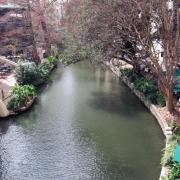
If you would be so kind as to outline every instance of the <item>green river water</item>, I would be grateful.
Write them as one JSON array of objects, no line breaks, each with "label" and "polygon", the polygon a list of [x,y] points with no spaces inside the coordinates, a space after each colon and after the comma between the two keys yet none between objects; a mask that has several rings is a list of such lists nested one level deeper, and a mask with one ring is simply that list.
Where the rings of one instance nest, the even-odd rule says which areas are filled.
[{"label": "green river water", "polygon": [[86,62],[81,62],[65,68],[60,67],[53,72],[49,83],[42,91],[34,106],[27,112],[19,116],[0,121],[0,179],[3,180],[158,180],[160,173],[161,166],[160,165],[161,151],[164,146],[164,137],[160,128],[155,119],[127,87],[120,82],[110,71],[94,67]]}]

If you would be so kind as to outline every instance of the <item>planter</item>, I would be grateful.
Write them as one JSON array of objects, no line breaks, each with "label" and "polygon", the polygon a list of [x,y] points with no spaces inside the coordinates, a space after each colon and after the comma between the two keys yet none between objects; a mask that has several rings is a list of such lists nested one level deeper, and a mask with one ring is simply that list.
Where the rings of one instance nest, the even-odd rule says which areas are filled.
[{"label": "planter", "polygon": [[10,111],[10,114],[8,115],[17,115],[28,110],[33,104],[34,103],[36,98],[38,97],[36,95],[32,100],[27,103],[26,106],[24,106],[14,111]]}]

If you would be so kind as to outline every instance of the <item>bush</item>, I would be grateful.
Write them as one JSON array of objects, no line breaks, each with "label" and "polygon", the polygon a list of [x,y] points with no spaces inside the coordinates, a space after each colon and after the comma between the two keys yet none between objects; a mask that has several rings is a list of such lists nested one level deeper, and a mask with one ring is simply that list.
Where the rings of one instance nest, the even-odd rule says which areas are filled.
[{"label": "bush", "polygon": [[49,74],[53,68],[57,65],[58,60],[57,58],[53,56],[49,56],[48,58],[43,60],[43,61],[38,67],[38,71],[41,75],[42,78],[47,79]]},{"label": "bush", "polygon": [[80,53],[69,54],[66,52],[64,52],[64,53],[60,55],[60,58],[63,64],[67,65],[78,62],[79,61],[83,60],[83,58],[80,54]]},{"label": "bush", "polygon": [[49,56],[47,59],[47,60],[50,64],[57,65],[58,59],[58,57],[56,56]]},{"label": "bush", "polygon": [[156,94],[156,98],[157,104],[162,106],[163,107],[167,106],[166,105],[166,101],[164,93],[163,93],[159,91],[157,91]]},{"label": "bush", "polygon": [[45,79],[47,78],[50,72],[54,65],[51,63],[46,59],[38,66],[38,70],[42,77]]},{"label": "bush", "polygon": [[[171,125],[173,133],[176,135],[180,137],[180,127],[177,123],[173,121]],[[179,143],[180,143],[180,142],[179,141]]]},{"label": "bush", "polygon": [[158,91],[155,91],[151,93],[147,94],[146,98],[152,103],[156,105],[159,105],[163,107],[166,106],[166,102],[165,97],[163,93],[157,90]]},{"label": "bush", "polygon": [[152,93],[156,92],[157,90],[158,89],[154,86],[155,85],[151,83],[148,79],[144,78],[139,78],[141,79],[137,79],[134,83],[135,88],[146,95]]},{"label": "bush", "polygon": [[136,79],[134,83],[135,88],[141,92],[146,96],[147,100],[148,100],[152,103],[156,105],[159,105],[163,107],[166,106],[166,101],[164,93],[160,92],[151,81],[145,78],[139,78],[141,79]]},{"label": "bush", "polygon": [[73,41],[68,43],[67,47],[60,56],[60,58],[63,64],[68,65],[80,61],[88,59],[93,62],[102,62],[103,58],[103,49],[102,44],[97,45],[87,44],[89,43],[83,44],[80,43],[80,45],[77,41]]},{"label": "bush", "polygon": [[129,78],[133,76],[133,70],[131,69],[126,68],[124,69],[120,69],[120,71],[123,77],[124,76]]},{"label": "bush", "polygon": [[58,60],[56,57],[52,56],[51,56],[46,59],[44,59],[44,60],[41,64],[37,65],[34,63],[24,62],[20,62],[17,66],[15,72],[16,79],[19,85],[31,84],[37,86],[44,82],[48,77],[49,74],[52,69],[52,68],[56,66]]},{"label": "bush", "polygon": [[161,164],[164,166],[169,166],[171,164],[172,160],[172,159],[174,152],[177,142],[176,136],[173,134],[168,140],[168,145],[165,149],[164,147],[163,154],[161,161]]},{"label": "bush", "polygon": [[7,107],[9,110],[13,110],[15,111],[24,106],[26,106],[27,103],[35,97],[36,93],[35,87],[32,85],[26,85],[20,86],[22,85],[16,85],[13,89],[12,95],[13,97],[9,103],[8,103]]},{"label": "bush", "polygon": [[173,136],[172,134],[170,138],[168,138],[168,146],[164,149],[163,156],[161,162],[163,166],[167,166],[169,169],[169,174],[167,178],[169,180],[175,180],[176,178],[180,178],[180,163],[175,162],[173,159],[173,157],[176,145],[179,143],[180,137],[180,126],[178,126],[174,121],[171,125],[173,132]]},{"label": "bush", "polygon": [[24,62],[20,62],[17,66],[15,70],[15,76],[18,83],[18,84],[23,85],[27,84],[31,84],[36,86],[37,85],[43,80],[43,77],[40,71],[39,70],[38,66],[34,63]]},{"label": "bush", "polygon": [[170,171],[169,176],[169,180],[175,180],[176,178],[180,178],[180,164],[174,161],[171,161],[170,165],[169,163]]}]

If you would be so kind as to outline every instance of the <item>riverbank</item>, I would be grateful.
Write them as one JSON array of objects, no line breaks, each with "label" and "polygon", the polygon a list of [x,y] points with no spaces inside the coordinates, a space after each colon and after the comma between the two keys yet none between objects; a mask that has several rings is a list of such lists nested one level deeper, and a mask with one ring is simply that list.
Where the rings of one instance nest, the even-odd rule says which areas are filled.
[{"label": "riverbank", "polygon": [[34,104],[35,100],[37,97],[36,90],[42,85],[47,82],[47,78],[48,79],[50,74],[57,66],[57,61],[58,61],[55,57],[51,56],[49,58],[45,59],[42,63],[37,66],[34,64],[26,62],[24,63],[20,63],[17,67],[14,74],[13,75],[14,82],[13,86],[9,86],[8,91],[8,98],[5,98],[5,100],[1,100],[1,105],[0,118],[3,118],[20,114],[25,111],[26,111]]},{"label": "riverbank", "polygon": [[[112,62],[112,61],[108,62],[105,62],[105,64],[115,75],[121,79],[124,84],[128,86],[131,90],[139,99],[149,110],[154,116],[156,119],[161,128],[163,133],[166,138],[166,142],[165,149],[170,146],[169,145],[168,140],[169,138],[172,134],[172,130],[170,126],[170,118],[172,118],[171,115],[170,116],[168,112],[166,112],[166,119],[163,114],[164,112],[164,110],[163,110],[157,106],[153,104],[152,104],[145,98],[144,94],[139,91],[135,89],[134,85],[127,77],[123,76],[122,75],[120,71],[119,64],[117,65],[119,66],[114,66]],[[163,180],[164,177],[168,177],[168,173],[169,171],[167,167],[163,166],[162,167],[159,180]],[[123,65],[126,67],[128,67],[128,65]]]}]

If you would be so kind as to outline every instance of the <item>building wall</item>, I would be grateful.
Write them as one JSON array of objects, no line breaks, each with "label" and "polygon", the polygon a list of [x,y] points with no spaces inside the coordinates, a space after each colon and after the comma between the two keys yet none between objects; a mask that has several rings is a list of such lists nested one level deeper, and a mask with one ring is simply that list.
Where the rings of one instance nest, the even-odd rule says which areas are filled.
[{"label": "building wall", "polygon": [[32,44],[33,46],[32,27],[28,25],[28,22],[26,18],[26,10],[25,5],[26,1],[24,0],[20,0],[16,1],[12,0],[0,0],[0,55],[7,56],[9,56],[14,55],[12,56],[20,55],[24,54],[25,57],[31,56],[33,49]]},{"label": "building wall", "polygon": [[[61,41],[60,34],[60,23],[62,16],[62,10],[61,6],[60,1],[55,2],[51,4],[49,0],[0,0],[0,55],[18,55],[23,53],[29,59],[35,51],[35,49],[47,49],[48,45],[49,47],[53,44]],[[9,5],[10,2],[12,4],[16,7],[8,9],[1,8],[2,5]],[[20,10],[15,6],[20,6],[21,8]],[[45,24],[46,28],[43,28],[43,23]]]}]

